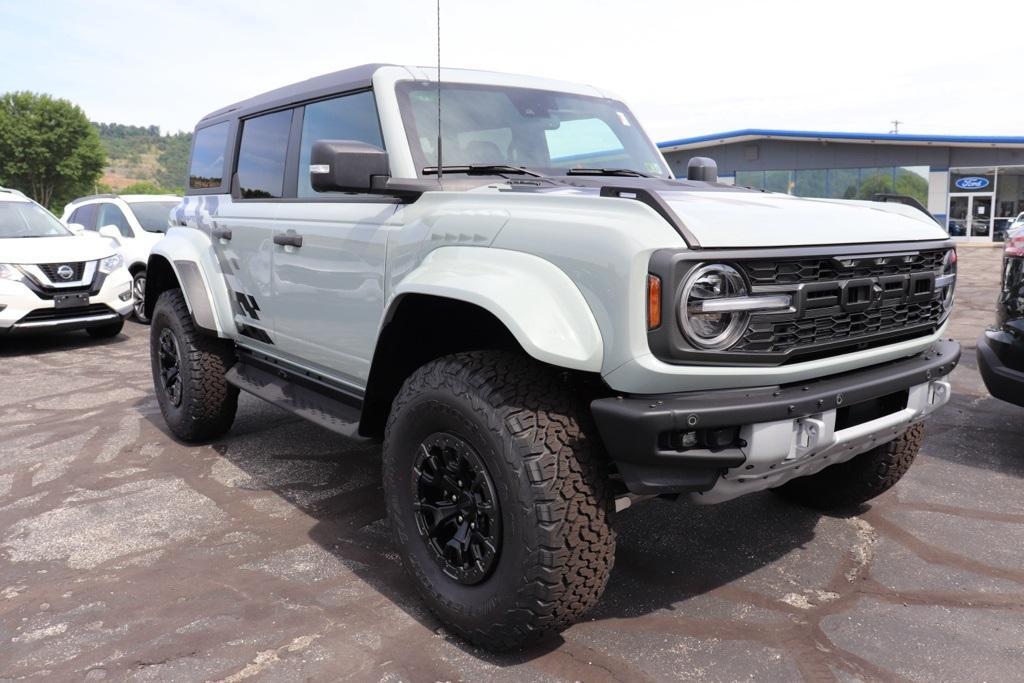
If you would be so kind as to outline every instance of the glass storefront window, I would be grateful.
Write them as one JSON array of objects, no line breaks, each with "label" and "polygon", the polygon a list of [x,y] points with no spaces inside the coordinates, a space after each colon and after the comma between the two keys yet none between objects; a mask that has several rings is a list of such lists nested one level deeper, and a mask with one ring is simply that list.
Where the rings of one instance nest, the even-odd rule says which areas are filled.
[{"label": "glass storefront window", "polygon": [[1005,234],[1018,215],[1024,212],[1024,167],[1002,167],[997,170],[993,230],[993,240],[998,241],[1005,241]]},{"label": "glass storefront window", "polygon": [[926,207],[928,200],[929,166],[917,166],[913,167],[896,167],[894,191],[898,194],[912,197]]},{"label": "glass storefront window", "polygon": [[764,189],[764,171],[736,171],[735,176],[735,185],[744,187],[748,187],[758,189]]},{"label": "glass storefront window", "polygon": [[794,187],[793,194],[804,197],[822,197],[826,196],[826,184],[827,172],[822,169],[817,170],[799,170],[794,172]]},{"label": "glass storefront window", "polygon": [[790,194],[792,189],[792,172],[785,170],[770,170],[765,172],[765,189],[772,192]]},{"label": "glass storefront window", "polygon": [[856,198],[859,181],[859,173],[857,169],[830,169],[828,172],[828,197],[843,199],[851,199]]},{"label": "glass storefront window", "polygon": [[875,194],[882,193],[894,193],[894,185],[893,181],[894,169],[890,167],[888,168],[864,168],[860,169],[860,180],[857,198],[867,200],[872,199]]}]

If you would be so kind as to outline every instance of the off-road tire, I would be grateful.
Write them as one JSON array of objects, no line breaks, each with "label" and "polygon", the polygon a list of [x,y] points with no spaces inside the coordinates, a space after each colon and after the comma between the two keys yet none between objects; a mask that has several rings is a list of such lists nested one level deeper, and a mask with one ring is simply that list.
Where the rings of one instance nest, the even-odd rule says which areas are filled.
[{"label": "off-road tire", "polygon": [[[428,606],[451,630],[474,644],[496,652],[514,649],[569,627],[597,602],[606,586],[614,562],[615,536],[610,523],[615,504],[608,481],[604,455],[586,404],[563,375],[524,356],[506,352],[470,352],[443,357],[421,367],[407,379],[396,398],[388,420],[383,447],[384,482],[389,519],[402,561]],[[475,586],[458,583],[442,571],[419,532],[414,515],[414,458],[426,434],[440,432],[456,435],[475,449],[494,483],[501,514],[501,547],[492,573]]]},{"label": "off-road tire", "polygon": [[[133,299],[133,315],[137,322],[146,325],[150,324],[150,318],[145,315],[145,307],[144,294],[147,275],[147,271],[144,268],[133,275],[132,289]],[[139,298],[140,293],[143,294],[140,302]]]},{"label": "off-road tire", "polygon": [[102,339],[114,337],[121,333],[124,325],[123,319],[118,321],[103,325],[86,328],[86,332],[93,338]]},{"label": "off-road tire", "polygon": [[895,439],[856,456],[850,460],[830,466],[815,474],[795,479],[773,490],[786,499],[805,506],[820,510],[850,509],[882,494],[900,480],[910,467],[920,449],[924,433],[924,423],[919,423],[912,426]]},{"label": "off-road tire", "polygon": [[[196,330],[183,295],[180,289],[171,289],[162,293],[156,302],[151,319],[150,338],[151,367],[156,395],[164,418],[171,432],[181,440],[191,442],[209,441],[226,433],[232,425],[237,408],[238,390],[226,381],[225,374],[236,360],[232,346],[229,342],[203,334]],[[174,336],[179,355],[181,386],[180,400],[176,406],[169,397],[161,382],[159,352],[160,336],[166,328]]]}]

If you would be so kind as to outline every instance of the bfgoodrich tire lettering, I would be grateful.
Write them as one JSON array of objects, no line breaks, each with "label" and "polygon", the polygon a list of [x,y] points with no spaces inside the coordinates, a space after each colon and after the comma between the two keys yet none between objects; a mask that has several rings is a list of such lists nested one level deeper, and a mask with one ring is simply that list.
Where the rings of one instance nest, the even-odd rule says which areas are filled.
[{"label": "bfgoodrich tire lettering", "polygon": [[[570,626],[595,604],[605,588],[614,559],[615,537],[609,523],[613,506],[603,459],[585,406],[555,372],[527,358],[504,352],[473,352],[444,357],[421,367],[407,380],[396,399],[387,426],[383,452],[387,509],[402,559],[426,602],[438,617],[462,637],[491,650],[510,650]],[[497,559],[483,580],[456,581],[442,566],[417,527],[414,478],[419,446],[441,434],[452,434],[473,449],[484,464],[496,495],[501,518]]]},{"label": "bfgoodrich tire lettering", "polygon": [[232,346],[228,342],[197,333],[180,289],[171,289],[161,294],[154,307],[150,335],[151,364],[156,395],[165,421],[173,434],[184,441],[206,441],[222,435],[231,427],[237,408],[238,389],[227,383],[224,375],[235,361]]},{"label": "bfgoodrich tire lettering", "polygon": [[852,508],[882,494],[902,478],[919,452],[924,432],[924,423],[919,423],[912,426],[895,439],[856,456],[848,461],[830,466],[815,474],[795,479],[773,490],[784,498],[796,503],[821,510]]}]

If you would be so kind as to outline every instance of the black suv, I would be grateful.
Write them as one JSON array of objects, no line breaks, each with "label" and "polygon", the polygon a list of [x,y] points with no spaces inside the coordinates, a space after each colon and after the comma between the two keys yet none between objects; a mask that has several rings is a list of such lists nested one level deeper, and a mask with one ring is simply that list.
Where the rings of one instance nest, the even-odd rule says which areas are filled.
[{"label": "black suv", "polygon": [[984,332],[978,342],[978,361],[981,374],[990,393],[995,397],[1024,407],[1024,221],[1017,220],[1007,235],[1003,264],[1003,280],[997,306],[997,326]]}]

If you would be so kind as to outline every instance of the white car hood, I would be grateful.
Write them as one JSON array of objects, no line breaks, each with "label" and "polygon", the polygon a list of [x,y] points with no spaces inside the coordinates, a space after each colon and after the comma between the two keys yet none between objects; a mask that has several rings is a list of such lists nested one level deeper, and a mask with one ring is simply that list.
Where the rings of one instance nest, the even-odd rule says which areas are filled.
[{"label": "white car hood", "polygon": [[902,204],[802,198],[782,194],[751,192],[691,191],[663,191],[659,193],[702,247],[729,248],[743,248],[892,242],[947,239],[948,235],[937,223],[917,209]]},{"label": "white car hood", "polygon": [[33,264],[44,264],[65,263],[98,260],[112,255],[116,252],[108,240],[86,235],[70,236],[27,238],[0,238],[0,263]]}]

